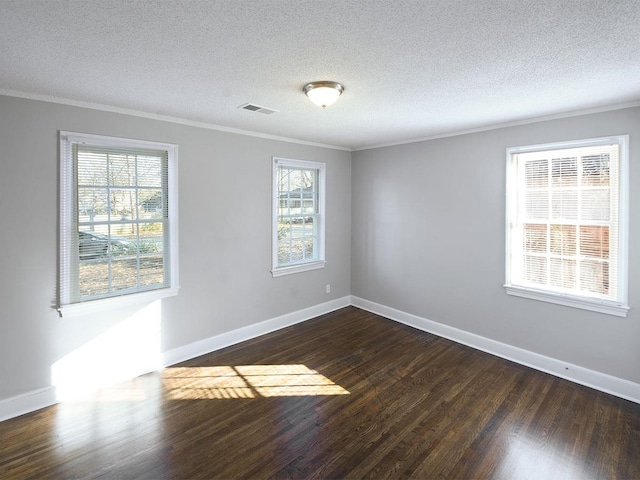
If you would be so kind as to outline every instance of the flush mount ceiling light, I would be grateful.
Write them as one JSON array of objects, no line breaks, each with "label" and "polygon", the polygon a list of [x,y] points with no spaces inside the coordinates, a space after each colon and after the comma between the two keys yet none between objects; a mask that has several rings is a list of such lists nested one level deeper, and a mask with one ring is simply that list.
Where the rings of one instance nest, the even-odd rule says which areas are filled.
[{"label": "flush mount ceiling light", "polygon": [[331,81],[318,81],[316,82],[311,82],[304,86],[303,91],[313,103],[324,109],[328,106],[332,105],[342,93],[344,91],[344,87],[339,83]]}]

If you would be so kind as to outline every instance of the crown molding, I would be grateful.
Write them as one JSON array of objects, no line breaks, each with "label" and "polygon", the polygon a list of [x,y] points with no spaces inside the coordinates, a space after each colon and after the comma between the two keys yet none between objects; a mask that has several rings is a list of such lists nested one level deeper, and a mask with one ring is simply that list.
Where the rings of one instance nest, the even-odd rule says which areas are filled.
[{"label": "crown molding", "polygon": [[262,133],[219,125],[205,122],[195,121],[177,117],[152,113],[148,112],[96,103],[76,100],[40,94],[35,94],[13,90],[0,89],[0,95],[40,101],[101,111],[122,114],[166,122],[188,126],[265,139],[316,147],[346,151],[351,151],[351,148],[302,140],[298,139]]}]

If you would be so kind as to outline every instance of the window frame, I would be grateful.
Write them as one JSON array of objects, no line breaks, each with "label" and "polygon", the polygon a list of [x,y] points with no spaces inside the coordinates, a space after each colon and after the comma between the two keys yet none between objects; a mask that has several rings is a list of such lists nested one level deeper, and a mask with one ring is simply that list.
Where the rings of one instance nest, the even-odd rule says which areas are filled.
[{"label": "window frame", "polygon": [[[629,195],[628,191],[629,175],[629,135],[617,135],[606,137],[506,148],[506,213],[505,289],[507,294],[616,316],[626,317],[629,309],[628,302],[628,259]],[[512,233],[515,229],[512,223],[517,217],[515,210],[517,206],[518,183],[516,161],[513,155],[525,153],[597,146],[611,144],[619,144],[618,205],[617,298],[613,300],[585,295],[575,295],[558,292],[548,289],[519,285],[512,281]]]},{"label": "window frame", "polygon": [[[178,145],[174,144],[99,135],[64,131],[59,131],[60,188],[59,197],[59,258],[57,310],[60,316],[73,316],[149,302],[176,295],[179,289],[178,256]],[[78,187],[74,172],[76,160],[72,151],[74,144],[86,144],[103,148],[130,148],[134,150],[158,150],[167,152],[167,224],[166,263],[163,268],[168,270],[169,281],[167,286],[141,290],[137,292],[117,293],[96,299],[76,300],[71,297],[72,283],[78,280],[73,273],[74,263],[78,245],[73,238],[73,233],[78,230],[77,208],[74,204]]]},{"label": "window frame", "polygon": [[[278,157],[272,157],[272,268],[271,272],[273,277],[277,277],[307,271],[324,268],[326,263],[325,254],[325,230],[326,218],[325,214],[326,194],[326,167],[325,163]],[[280,167],[308,169],[318,171],[317,189],[318,193],[318,210],[317,214],[318,220],[317,233],[314,237],[314,241],[317,242],[317,259],[290,265],[279,266],[278,261],[278,210],[279,206],[278,173]]]}]

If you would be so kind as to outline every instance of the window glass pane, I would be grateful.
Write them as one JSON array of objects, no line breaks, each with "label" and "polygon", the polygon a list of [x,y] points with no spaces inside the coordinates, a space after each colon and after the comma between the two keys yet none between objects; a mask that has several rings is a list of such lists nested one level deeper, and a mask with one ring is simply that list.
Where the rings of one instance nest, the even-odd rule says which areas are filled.
[{"label": "window glass pane", "polygon": [[583,185],[596,186],[608,186],[610,182],[610,155],[607,153],[603,153],[596,155],[590,155],[582,157],[582,181]]},{"label": "window glass pane", "polygon": [[114,257],[135,256],[137,254],[137,250],[135,238],[135,233],[136,225],[122,225],[120,226],[112,226],[111,232],[112,232],[111,236],[109,240],[110,246],[109,251],[111,256]]},{"label": "window glass pane", "polygon": [[164,259],[162,255],[156,254],[142,256],[140,260],[140,282],[141,286],[148,286],[157,284],[160,285],[164,283]]},{"label": "window glass pane", "polygon": [[524,255],[524,277],[526,281],[537,284],[543,285],[547,283],[547,262],[545,257],[528,255]]},{"label": "window glass pane", "polygon": [[582,289],[588,292],[604,295],[608,294],[609,286],[609,266],[607,262],[587,260],[581,262],[580,279]]},{"label": "window glass pane", "polygon": [[138,246],[140,253],[156,253],[164,251],[164,222],[147,222],[139,224],[139,246]]},{"label": "window glass pane", "polygon": [[552,219],[577,219],[578,215],[578,194],[577,190],[570,190],[560,189],[552,191]]},{"label": "window glass pane", "polygon": [[145,189],[139,191],[138,202],[138,218],[143,219],[157,219],[166,217],[166,204],[163,200],[162,190],[158,189]]},{"label": "window glass pane", "polygon": [[88,188],[82,187],[78,189],[78,202],[77,209],[79,222],[91,222],[104,221],[108,220],[108,207],[109,203],[108,196],[108,190],[105,188]]},{"label": "window glass pane", "polygon": [[100,229],[96,229],[92,230],[81,230],[78,232],[79,260],[87,260],[99,258],[106,258],[108,254],[109,244],[108,235],[99,232]]},{"label": "window glass pane", "polygon": [[77,173],[79,185],[96,186],[105,186],[107,183],[107,156],[103,154],[93,154],[89,152],[78,152]]},{"label": "window glass pane", "polygon": [[116,292],[119,290],[131,289],[138,286],[138,277],[137,258],[124,258],[122,259],[114,259],[111,264],[112,270],[112,291]]},{"label": "window glass pane", "polygon": [[110,265],[105,253],[95,257],[83,258],[81,253],[81,258],[79,266],[79,288],[81,297],[90,297],[102,295],[110,291]]},{"label": "window glass pane", "polygon": [[278,222],[278,264],[285,264],[290,262],[290,246],[292,222],[292,218],[280,218]]},{"label": "window glass pane", "polygon": [[305,167],[311,162],[300,162],[300,166],[295,165],[296,161],[287,161],[287,164],[279,164],[276,159],[275,181],[277,200],[275,204],[275,210],[277,231],[275,252],[277,263],[273,268],[283,267],[321,260],[318,246],[320,231],[318,227],[320,207],[320,168],[309,168]]},{"label": "window glass pane", "polygon": [[547,190],[541,191],[529,191],[526,196],[525,213],[527,219],[547,219],[549,212],[549,196]]},{"label": "window glass pane", "polygon": [[292,240],[290,244],[290,262],[293,263],[301,261],[304,257],[303,248],[303,243],[302,239],[298,238],[299,239]]},{"label": "window glass pane", "polygon": [[149,223],[140,228],[135,224],[105,225],[95,226],[93,231],[79,231],[80,281],[81,296],[99,296],[124,290],[153,285],[163,285],[165,281],[163,246],[162,223]]},{"label": "window glass pane", "polygon": [[303,252],[304,258],[309,259],[313,259],[314,257],[314,244],[313,237],[309,238],[306,238],[303,242],[303,247],[304,251]]},{"label": "window glass pane", "polygon": [[525,163],[525,179],[527,187],[546,187],[548,184],[548,161],[545,157],[544,159],[530,160]]},{"label": "window glass pane", "polygon": [[552,186],[576,186],[577,184],[578,166],[577,157],[568,157],[566,158],[556,158],[552,159]]},{"label": "window glass pane", "polygon": [[609,228],[605,226],[580,226],[580,254],[585,257],[605,259],[609,259]]},{"label": "window glass pane", "polygon": [[161,187],[163,177],[161,157],[155,156],[150,156],[138,155],[137,160],[137,171],[138,179],[137,177],[138,186],[143,187]]},{"label": "window glass pane", "polygon": [[597,189],[592,188],[588,189],[584,189],[582,193],[582,205],[581,214],[582,220],[595,221],[608,221],[610,217],[610,193],[609,189]]},{"label": "window glass pane", "polygon": [[302,213],[308,214],[313,213],[315,213],[316,209],[315,207],[316,203],[314,196],[311,194],[303,200],[303,208]]},{"label": "window glass pane", "polygon": [[546,253],[547,249],[547,226],[538,224],[524,224],[524,248],[525,252],[536,253]]},{"label": "window glass pane", "polygon": [[118,154],[110,154],[108,160],[109,185],[119,187],[132,187],[136,186],[136,158],[134,155]]},{"label": "window glass pane", "polygon": [[556,224],[550,226],[550,253],[559,255],[572,256],[576,255],[576,226],[570,225],[554,225]]},{"label": "window glass pane", "polygon": [[136,219],[137,215],[137,208],[136,189],[126,189],[110,188],[108,192],[109,198],[110,215],[112,220],[122,220],[120,221]]},{"label": "window glass pane", "polygon": [[574,259],[554,258],[550,258],[550,282],[552,286],[559,287],[565,289],[572,289],[576,287],[576,262]]},{"label": "window glass pane", "polygon": [[288,263],[290,259],[288,246],[281,242],[278,246],[278,264],[280,265],[284,265]]}]

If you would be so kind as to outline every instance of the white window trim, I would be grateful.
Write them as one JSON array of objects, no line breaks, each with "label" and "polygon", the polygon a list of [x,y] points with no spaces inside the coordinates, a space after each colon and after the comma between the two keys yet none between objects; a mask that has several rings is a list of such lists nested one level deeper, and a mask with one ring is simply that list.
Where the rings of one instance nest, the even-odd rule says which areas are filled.
[{"label": "white window trim", "polygon": [[[505,240],[506,250],[505,275],[506,281],[504,287],[507,294],[520,297],[562,305],[622,317],[626,317],[629,310],[628,301],[628,255],[629,243],[628,239],[629,209],[629,135],[617,135],[597,138],[509,148],[506,151],[507,181],[506,188],[506,217]],[[512,154],[568,148],[575,148],[601,145],[615,143],[620,144],[619,169],[619,211],[618,238],[618,288],[620,301],[613,301],[589,297],[583,297],[545,290],[530,288],[512,284],[510,276],[511,272],[510,260],[511,258],[510,229],[516,184],[514,177],[516,169],[510,168]]]},{"label": "white window trim", "polygon": [[146,305],[154,301],[177,295],[179,291],[179,287],[165,288],[123,295],[62,305],[56,308],[62,318],[71,318],[81,316],[87,314],[93,314],[120,308],[134,307],[140,305]]},{"label": "white window trim", "polygon": [[630,307],[620,303],[602,300],[590,299],[547,291],[539,290],[516,286],[509,285],[505,285],[506,292],[510,295],[562,305],[597,312],[622,317],[626,317]]},{"label": "white window trim", "polygon": [[[287,275],[324,268],[326,263],[325,256],[325,208],[326,200],[325,196],[326,188],[326,164],[324,163],[291,159],[279,157],[273,157],[272,186],[272,273],[273,278]],[[318,231],[318,260],[311,261],[290,266],[278,267],[278,208],[279,204],[277,178],[277,170],[279,165],[287,167],[298,167],[319,170],[318,185],[319,199],[318,212],[320,219],[320,223]]]},{"label": "white window trim", "polygon": [[284,267],[274,268],[271,273],[274,278],[286,275],[324,268],[326,261],[316,261],[297,265]]},{"label": "white window trim", "polygon": [[[60,188],[59,264],[58,304],[55,308],[61,317],[69,317],[146,303],[176,295],[179,289],[178,234],[178,145],[173,144],[73,132],[59,131]],[[70,202],[65,200],[64,196],[75,190],[73,171],[73,162],[66,162],[66,150],[69,143],[82,143],[97,144],[101,146],[143,148],[168,151],[168,183],[169,247],[168,264],[170,283],[168,287],[74,303],[72,303],[61,283],[63,278],[70,278],[70,264],[63,261],[67,256],[64,250],[75,224],[74,209]]]}]

